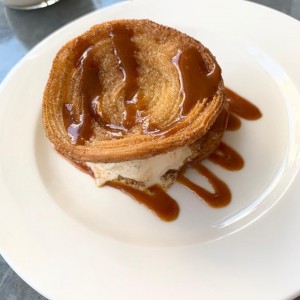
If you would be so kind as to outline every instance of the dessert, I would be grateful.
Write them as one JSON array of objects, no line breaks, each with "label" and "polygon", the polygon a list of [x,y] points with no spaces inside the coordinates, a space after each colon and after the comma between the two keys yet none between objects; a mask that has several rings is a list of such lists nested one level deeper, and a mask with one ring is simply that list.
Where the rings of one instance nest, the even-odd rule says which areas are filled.
[{"label": "dessert", "polygon": [[92,173],[99,187],[111,181],[118,181],[142,190],[158,184],[167,189],[185,167],[210,155],[220,143],[222,135],[226,127],[228,113],[227,102],[224,95],[224,87],[220,69],[213,55],[198,41],[178,31],[147,20],[117,20],[96,25],[82,35],[64,45],[55,58],[44,94],[43,105],[43,122],[46,134],[58,152],[78,166]]}]

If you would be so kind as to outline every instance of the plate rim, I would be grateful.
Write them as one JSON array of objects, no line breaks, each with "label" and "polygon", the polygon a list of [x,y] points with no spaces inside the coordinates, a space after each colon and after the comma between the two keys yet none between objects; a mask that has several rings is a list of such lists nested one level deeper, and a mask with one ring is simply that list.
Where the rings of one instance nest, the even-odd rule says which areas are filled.
[{"label": "plate rim", "polygon": [[[83,19],[88,18],[92,15],[97,15],[101,10],[102,15],[103,11],[110,10],[116,6],[126,6],[130,3],[134,1],[139,1],[137,0],[131,1],[126,1],[115,4],[115,5],[104,8],[103,9],[94,11],[83,16],[75,20],[56,31],[42,41],[26,54],[13,68],[10,72],[5,78],[1,84],[0,91],[0,95],[6,86],[14,75],[30,57],[32,55],[37,52],[38,54],[38,50],[43,47],[56,36],[62,34],[60,33],[66,31],[73,26],[73,23],[78,22]],[[30,282],[30,285],[34,287],[38,291],[42,294],[46,295],[36,287],[31,281],[21,275],[24,273],[16,267],[10,259],[9,255],[5,255],[5,251],[1,252],[1,253],[5,260],[9,262],[13,269],[16,270],[20,277],[27,282]],[[263,9],[271,10],[284,16],[297,22],[298,27],[300,24],[298,21],[291,17],[277,11],[252,2],[248,2],[248,4],[265,8]],[[242,2],[240,1],[231,0],[232,3],[237,2]],[[299,170],[297,176],[299,178]],[[215,0],[216,3],[219,0]],[[247,1],[242,1],[245,2]]]}]

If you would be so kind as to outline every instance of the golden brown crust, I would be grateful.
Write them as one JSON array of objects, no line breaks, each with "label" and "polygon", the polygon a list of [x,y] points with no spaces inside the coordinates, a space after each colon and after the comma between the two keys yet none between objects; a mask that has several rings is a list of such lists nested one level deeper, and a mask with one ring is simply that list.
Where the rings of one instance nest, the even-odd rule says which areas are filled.
[{"label": "golden brown crust", "polygon": [[[57,150],[65,156],[78,161],[103,162],[117,162],[136,159],[143,159],[173,150],[184,145],[191,144],[198,140],[206,134],[218,116],[224,105],[224,91],[223,81],[220,80],[216,93],[212,98],[197,102],[187,116],[176,122],[179,113],[180,95],[180,84],[176,70],[171,60],[176,54],[179,49],[183,50],[194,46],[201,54],[208,70],[213,68],[215,60],[209,50],[196,40],[175,30],[155,23],[148,20],[118,20],[94,26],[81,36],[68,42],[56,55],[44,94],[43,105],[43,122],[46,134]],[[122,77],[112,50],[112,44],[109,36],[111,25],[119,24],[133,30],[134,34],[132,39],[139,49],[136,59],[139,63],[139,85],[147,104],[147,115],[151,116],[150,121],[156,124],[162,132],[166,129],[171,130],[173,134],[146,134],[141,130],[141,126],[136,126],[120,137],[115,137],[108,133],[106,129],[97,124],[92,137],[82,145],[73,144],[64,125],[62,113],[62,106],[67,103],[72,103],[78,116],[81,108],[80,100],[83,94],[80,88],[80,76],[76,64],[84,49],[78,49],[78,41],[85,41],[87,47],[93,46],[94,55],[103,71],[99,76],[104,89],[103,94],[102,109],[109,115],[110,121],[118,124],[122,111],[122,104],[120,100],[123,84]]]}]

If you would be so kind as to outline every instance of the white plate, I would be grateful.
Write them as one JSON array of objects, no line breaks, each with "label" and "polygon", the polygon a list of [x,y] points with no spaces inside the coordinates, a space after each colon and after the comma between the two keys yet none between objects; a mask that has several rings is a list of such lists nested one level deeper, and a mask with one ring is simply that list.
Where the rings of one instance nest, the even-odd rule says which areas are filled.
[{"label": "white plate", "polygon": [[[299,271],[300,267],[300,203],[299,199],[300,131],[300,23],[280,13],[248,2],[231,0],[208,1],[204,0],[174,1],[135,0],[92,13],[64,27],[37,46],[20,62],[3,83],[0,92],[1,101],[0,114],[0,252],[21,277],[41,293],[52,299],[263,299],[280,299],[293,297],[300,293]],[[241,172],[230,172],[211,165],[212,169],[229,184],[233,193],[232,204],[222,209],[213,209],[206,206],[189,192],[177,184],[169,191],[178,201],[181,208],[180,216],[175,222],[167,223],[161,221],[146,209],[118,191],[107,187],[98,190],[90,178],[77,170],[54,152],[44,135],[41,120],[41,103],[43,91],[53,57],[61,46],[96,23],[117,18],[147,18],[178,29],[202,41],[216,56],[222,68],[226,85],[250,99],[262,110],[264,117],[256,122],[243,121],[242,130],[225,134],[225,140],[243,155],[247,164]]]}]

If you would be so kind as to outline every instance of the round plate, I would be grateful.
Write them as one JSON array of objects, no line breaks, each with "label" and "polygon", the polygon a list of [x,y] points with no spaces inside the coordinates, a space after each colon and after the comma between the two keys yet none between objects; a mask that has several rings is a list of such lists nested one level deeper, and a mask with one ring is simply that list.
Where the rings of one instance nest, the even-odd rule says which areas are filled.
[{"label": "round plate", "polygon": [[[299,294],[300,238],[297,231],[300,226],[299,175],[300,155],[300,72],[300,41],[300,22],[277,12],[248,2],[232,0],[171,1],[135,0],[92,13],[62,28],[34,48],[14,69],[1,86],[0,129],[0,252],[21,277],[41,293],[52,299],[197,299],[203,298],[242,299],[270,299],[291,297]],[[76,169],[55,152],[45,137],[41,120],[41,106],[43,91],[54,56],[61,46],[96,23],[119,18],[146,18],[180,30],[198,39],[213,52],[222,68],[225,84],[257,105],[264,117],[257,121],[243,121],[240,131],[225,133],[224,141],[242,153],[246,163],[243,170],[236,172],[227,171],[205,161],[212,170],[230,186],[233,196],[231,205],[221,209],[210,208],[178,183],[171,187],[170,193],[178,202],[181,209],[179,218],[173,222],[164,222],[127,196],[109,187],[97,188],[92,179]],[[190,170],[187,175],[195,181],[198,177]]]}]

